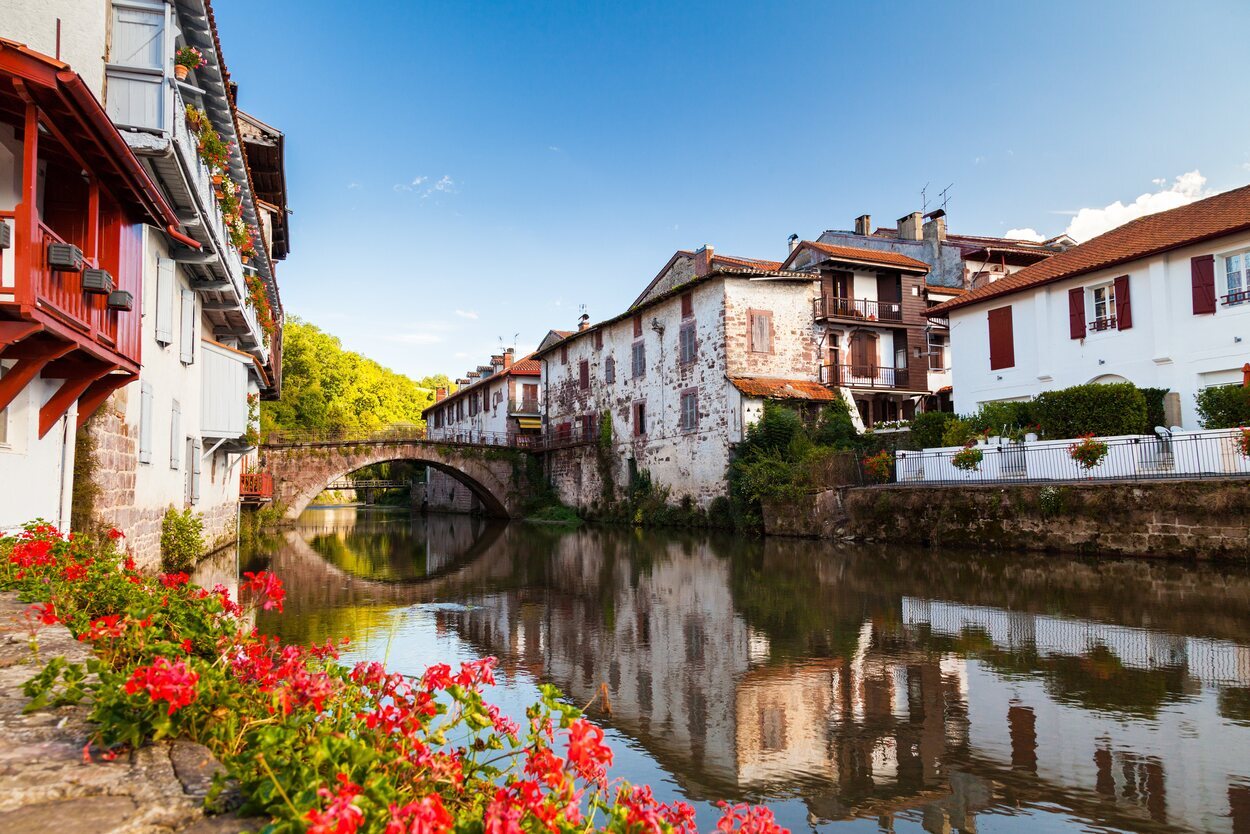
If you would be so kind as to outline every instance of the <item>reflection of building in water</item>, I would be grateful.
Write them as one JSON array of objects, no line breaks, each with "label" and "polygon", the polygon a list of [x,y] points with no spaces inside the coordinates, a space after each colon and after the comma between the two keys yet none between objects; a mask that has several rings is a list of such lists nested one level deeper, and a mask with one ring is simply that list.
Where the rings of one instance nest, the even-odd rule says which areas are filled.
[{"label": "reflection of building in water", "polygon": [[[995,648],[968,662],[969,751],[974,758],[1036,776],[1040,780],[1109,804],[1140,819],[1210,831],[1250,831],[1250,806],[1245,801],[1245,780],[1250,773],[1250,726],[1229,721],[1222,713],[1230,693],[1242,693],[1250,683],[1250,649],[1227,641],[1187,637],[1101,623],[904,597],[902,603],[904,626],[934,635],[987,642]],[[1113,684],[1126,678],[1140,695],[1138,703],[1119,701]],[[1029,671],[1009,669],[1013,658],[1026,658]]]}]

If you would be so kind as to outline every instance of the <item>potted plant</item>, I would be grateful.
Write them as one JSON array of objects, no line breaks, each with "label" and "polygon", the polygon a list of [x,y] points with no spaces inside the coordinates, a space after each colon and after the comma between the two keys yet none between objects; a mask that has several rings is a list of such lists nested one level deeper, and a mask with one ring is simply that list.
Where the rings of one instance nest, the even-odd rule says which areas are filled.
[{"label": "potted plant", "polygon": [[984,458],[984,451],[971,442],[951,457],[951,464],[959,470],[970,473],[978,470]]},{"label": "potted plant", "polygon": [[185,80],[190,71],[198,69],[206,65],[207,61],[196,47],[185,46],[176,51],[174,68],[175,76],[178,80]]},{"label": "potted plant", "polygon": [[864,458],[863,463],[864,469],[876,482],[883,483],[889,480],[894,471],[894,456],[884,449],[875,454]]},{"label": "potted plant", "polygon": [[1071,459],[1086,471],[1090,470],[1100,465],[1107,455],[1109,450],[1107,443],[1096,439],[1093,432],[1082,436],[1080,440],[1070,445],[1068,451]]}]

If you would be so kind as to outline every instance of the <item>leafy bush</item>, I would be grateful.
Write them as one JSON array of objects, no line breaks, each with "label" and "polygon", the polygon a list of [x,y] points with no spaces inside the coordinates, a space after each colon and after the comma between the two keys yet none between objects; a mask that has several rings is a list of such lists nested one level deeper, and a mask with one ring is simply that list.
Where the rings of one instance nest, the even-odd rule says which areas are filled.
[{"label": "leafy bush", "polygon": [[861,440],[851,418],[849,405],[840,397],[835,401],[823,409],[816,427],[811,433],[811,441],[817,445],[846,449],[855,448]]},{"label": "leafy bush", "polygon": [[1140,388],[1146,402],[1147,420],[1147,433],[1152,433],[1154,428],[1158,426],[1167,427],[1164,405],[1164,401],[1168,392],[1168,388]]},{"label": "leafy bush", "polygon": [[165,571],[190,571],[204,550],[203,529],[202,518],[188,507],[180,513],[171,506],[163,517],[160,543],[162,566]]},{"label": "leafy bush", "polygon": [[1044,435],[1053,439],[1076,438],[1088,434],[1107,436],[1138,434],[1148,432],[1146,399],[1142,391],[1130,383],[1093,383],[1040,393],[1032,405],[1032,412]]},{"label": "leafy bush", "polygon": [[912,444],[918,449],[931,448],[943,445],[943,435],[949,423],[958,419],[955,414],[948,412],[932,411],[918,414],[912,419],[910,428]]},{"label": "leafy bush", "polygon": [[957,418],[953,420],[947,421],[943,429],[940,445],[944,447],[964,446],[978,436],[980,432],[970,419],[964,418]]},{"label": "leafy bush", "polygon": [[[255,610],[282,610],[285,591],[276,575],[245,573],[238,603],[223,585],[208,591],[190,584],[185,573],[144,576],[112,549],[91,552],[82,536],[68,542],[50,525],[29,526],[19,539],[0,539],[0,589],[17,590],[34,603],[27,614],[33,629],[60,622],[96,651],[85,665],[56,658],[24,686],[32,709],[87,702],[95,731],[83,753],[102,752],[108,760],[162,737],[185,737],[209,748],[240,787],[243,814],[268,816],[267,833],[288,834],[307,831],[370,834],[416,831],[431,834],[510,832],[696,834],[694,810],[682,803],[660,804],[647,788],[634,788],[607,775],[614,756],[601,730],[548,685],[519,724],[485,699],[486,688],[494,685],[494,657],[462,663],[458,669],[439,663],[414,676],[389,672],[380,662],[340,663],[335,643],[303,647],[258,634],[252,626]],[[731,805],[717,826],[722,834],[783,834],[766,809]]]},{"label": "leafy bush", "polygon": [[1239,385],[1232,385],[1202,389],[1196,396],[1196,405],[1201,424],[1204,428],[1211,429],[1233,428],[1250,424],[1250,389]]},{"label": "leafy bush", "polygon": [[864,459],[863,466],[866,473],[875,480],[883,483],[888,481],[894,472],[895,457],[888,452],[883,450]]}]

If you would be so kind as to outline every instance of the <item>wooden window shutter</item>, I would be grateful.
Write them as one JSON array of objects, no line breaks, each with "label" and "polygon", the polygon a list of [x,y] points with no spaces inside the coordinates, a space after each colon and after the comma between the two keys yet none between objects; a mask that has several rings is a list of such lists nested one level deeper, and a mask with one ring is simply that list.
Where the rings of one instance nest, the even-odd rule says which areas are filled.
[{"label": "wooden window shutter", "polygon": [[681,314],[682,318],[688,318],[693,316],[693,301],[692,292],[686,292],[681,295]]},{"label": "wooden window shutter", "polygon": [[1086,335],[1085,296],[1085,287],[1075,287],[1068,291],[1070,334],[1070,339],[1083,339]]},{"label": "wooden window shutter", "polygon": [[596,330],[594,334],[594,348],[597,350],[603,347],[603,330]]},{"label": "wooden window shutter", "polygon": [[1130,280],[1128,275],[1116,277],[1114,284],[1116,324],[1118,330],[1124,330],[1132,327],[1132,319],[1130,285]]},{"label": "wooden window shutter", "polygon": [[172,334],[174,310],[175,286],[175,262],[170,258],[158,257],[157,264],[156,299],[155,320],[155,337],[158,342],[164,345],[172,344]]},{"label": "wooden window shutter", "polygon": [[192,458],[189,468],[191,482],[190,499],[193,504],[198,503],[200,496],[201,462],[202,454],[202,440],[197,438],[192,442],[189,452]]},{"label": "wooden window shutter", "polygon": [[179,469],[181,465],[181,445],[183,441],[180,426],[180,403],[174,399],[171,406],[170,451],[170,469]]},{"label": "wooden window shutter", "polygon": [[579,387],[582,389],[588,389],[590,378],[589,364],[588,360],[582,360],[579,364]]},{"label": "wooden window shutter", "polygon": [[195,354],[194,345],[196,336],[195,329],[196,308],[194,291],[184,290],[181,294],[181,331],[180,335],[181,355],[181,362],[188,365],[193,363]]},{"label": "wooden window shutter", "polygon": [[633,336],[636,338],[642,336],[642,315],[635,315],[633,318]]},{"label": "wooden window shutter", "polygon": [[1214,255],[1209,255],[1196,257],[1191,259],[1191,278],[1193,315],[1212,314],[1216,312],[1216,302],[1214,280]]},{"label": "wooden window shutter", "polygon": [[153,390],[150,382],[142,382],[141,387],[139,441],[138,458],[140,463],[150,463],[152,459],[153,395]]},{"label": "wooden window shutter", "polygon": [[990,360],[991,370],[1014,367],[1014,346],[1012,312],[1011,306],[993,309],[988,312]]}]

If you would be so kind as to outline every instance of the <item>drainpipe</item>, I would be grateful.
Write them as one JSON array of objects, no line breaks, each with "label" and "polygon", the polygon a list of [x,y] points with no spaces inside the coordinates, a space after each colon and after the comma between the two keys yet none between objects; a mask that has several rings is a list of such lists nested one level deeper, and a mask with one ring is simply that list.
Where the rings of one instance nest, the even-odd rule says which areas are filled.
[{"label": "drainpipe", "polygon": [[179,232],[177,228],[174,224],[170,224],[165,229],[166,233],[179,242],[193,249],[198,250],[202,248],[200,243],[192,238]]}]

